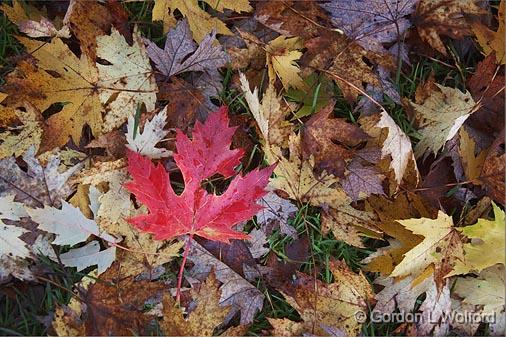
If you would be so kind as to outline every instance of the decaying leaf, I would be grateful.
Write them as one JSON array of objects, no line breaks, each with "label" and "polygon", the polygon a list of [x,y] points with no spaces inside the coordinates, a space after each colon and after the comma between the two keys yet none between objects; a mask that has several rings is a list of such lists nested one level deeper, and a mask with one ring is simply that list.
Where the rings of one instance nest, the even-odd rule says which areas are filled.
[{"label": "decaying leaf", "polygon": [[221,294],[219,302],[221,306],[233,306],[227,316],[231,318],[235,313],[240,312],[240,324],[248,324],[252,323],[256,313],[263,308],[264,296],[261,291],[251,284],[225,264],[216,258],[209,252],[193,240],[188,259],[194,262],[195,266],[191,273],[195,277],[202,278],[214,269],[217,279],[224,284],[220,288]]},{"label": "decaying leaf", "polygon": [[472,20],[479,20],[481,16],[487,15],[487,11],[479,6],[479,1],[475,0],[445,1],[447,0],[420,0],[417,5],[416,11],[413,18],[420,37],[432,47],[441,53],[446,56],[447,52],[443,41],[440,36],[447,36],[456,39],[461,39],[472,34],[471,24]]},{"label": "decaying leaf", "polygon": [[[256,217],[258,224],[265,227],[270,226],[275,227],[279,226],[280,232],[289,236],[295,239],[297,236],[296,230],[288,224],[288,220],[296,213],[297,207],[288,200],[281,198],[273,192],[269,192],[268,194],[259,200],[259,202],[264,208],[257,213]],[[271,232],[268,229],[267,232]]]},{"label": "decaying leaf", "polygon": [[285,88],[286,90],[291,86],[302,90],[307,89],[305,84],[299,74],[300,70],[298,66],[295,62],[297,60],[302,56],[302,52],[297,50],[303,48],[300,39],[296,37],[288,38],[284,36],[280,36],[269,42],[265,48],[270,81],[274,81],[277,75]]},{"label": "decaying leaf", "polygon": [[90,285],[83,298],[86,306],[86,310],[83,314],[84,319],[85,335],[122,335],[126,336],[145,335],[149,327],[149,321],[154,318],[144,311],[145,305],[153,298],[161,298],[162,294],[169,291],[163,283],[145,281],[137,281],[132,277],[123,277],[114,264],[108,271],[102,274],[96,282]]},{"label": "decaying leaf", "polygon": [[8,157],[0,160],[0,190],[2,195],[10,193],[16,195],[16,200],[23,203],[28,206],[59,205],[61,199],[65,199],[73,191],[67,180],[83,166],[80,164],[68,168],[65,172],[59,172],[59,166],[61,161],[58,155],[50,155],[44,168],[35,157],[35,150],[32,145],[25,153],[22,158],[27,165],[28,170],[22,170],[13,157]]},{"label": "decaying leaf", "polygon": [[491,54],[482,61],[477,64],[475,73],[467,79],[466,85],[476,102],[480,102],[480,108],[470,116],[467,124],[477,131],[478,137],[474,137],[481,150],[487,147],[504,127],[505,121],[503,117],[503,113],[505,108],[505,102],[503,99],[505,88],[504,89],[505,77],[498,68],[496,64],[496,59],[495,54]]},{"label": "decaying leaf", "polygon": [[459,132],[459,154],[460,154],[465,175],[468,180],[475,180],[480,177],[481,172],[487,153],[486,151],[482,151],[478,154],[476,154],[476,145],[474,141],[465,130],[464,128],[461,128]]},{"label": "decaying leaf", "polygon": [[353,156],[352,148],[367,140],[368,136],[357,126],[347,122],[342,118],[332,118],[333,111],[335,102],[331,102],[307,121],[302,131],[302,147],[304,159],[314,156],[316,174],[325,171],[337,177],[344,177],[346,162],[350,160]]},{"label": "decaying leaf", "polygon": [[421,139],[415,148],[415,153],[416,157],[420,157],[429,150],[435,154],[442,148],[447,141],[454,137],[468,117],[476,110],[476,104],[469,92],[463,93],[459,90],[435,84],[438,88],[431,92],[429,97],[421,104],[410,103],[415,108],[419,122]]},{"label": "decaying leaf", "polygon": [[352,161],[347,167],[346,175],[341,184],[344,190],[350,198],[354,201],[367,198],[369,195],[373,194],[384,195],[382,183],[384,176],[377,171],[373,166],[363,166],[357,161]]},{"label": "decaying leaf", "polygon": [[105,35],[110,32],[113,20],[113,15],[104,4],[99,2],[82,0],[71,0],[68,7],[63,22],[70,27],[74,36],[81,42],[80,45],[81,50],[92,63],[96,60],[97,52],[97,37],[100,36]]},{"label": "decaying leaf", "polygon": [[0,159],[13,155],[17,157],[21,155],[32,146],[34,146],[36,151],[40,145],[43,130],[42,117],[39,111],[30,104],[28,103],[24,104],[24,110],[16,109],[15,112],[20,121],[23,125],[20,127],[15,127],[0,134]]},{"label": "decaying leaf", "polygon": [[269,163],[278,163],[274,171],[276,177],[271,179],[270,185],[274,188],[279,189],[287,193],[290,198],[303,202],[308,202],[313,206],[330,205],[336,207],[339,205],[348,204],[350,200],[342,189],[334,188],[338,181],[336,177],[323,171],[316,179],[313,170],[315,163],[314,158],[311,157],[307,160],[303,160],[301,149],[301,144],[300,135],[290,134],[289,147],[290,154],[289,158],[285,158],[282,153],[280,148],[276,147],[266,149],[267,159]]},{"label": "decaying leaf", "polygon": [[372,209],[379,219],[379,221],[375,221],[375,226],[393,239],[388,239],[390,245],[380,249],[366,258],[363,262],[368,264],[364,270],[379,272],[384,276],[390,275],[394,269],[404,258],[404,254],[410,250],[422,241],[422,237],[413,233],[398,222],[397,220],[424,217],[435,218],[438,213],[426,206],[426,202],[418,195],[406,195],[400,194],[392,201],[374,196],[369,198],[367,202],[370,207],[365,208]]},{"label": "decaying leaf", "polygon": [[359,247],[365,247],[360,237],[367,236],[377,238],[381,238],[381,231],[375,226],[376,220],[375,216],[372,212],[358,210],[349,205],[345,204],[343,205],[336,205],[323,212],[322,217],[322,230],[324,234],[331,231],[336,239],[341,240],[352,246]]},{"label": "decaying leaf", "polygon": [[223,66],[228,60],[227,54],[223,51],[221,46],[217,46],[212,43],[215,41],[215,33],[206,34],[198,46],[193,40],[187,20],[180,20],[174,29],[169,30],[165,44],[164,49],[160,49],[155,43],[149,40],[145,40],[147,47],[147,52],[150,58],[155,64],[156,68],[163,74],[168,77],[182,73],[194,71],[214,71]]},{"label": "decaying leaf", "polygon": [[482,271],[477,278],[473,277],[459,277],[456,282],[454,291],[459,297],[463,298],[463,302],[477,306],[482,306],[481,312],[484,314],[496,314],[496,322],[490,322],[492,323],[496,323],[500,321],[500,316],[504,315],[505,299],[504,291],[505,287],[504,271],[504,265],[496,265]]},{"label": "decaying leaf", "polygon": [[325,10],[329,12],[334,26],[343,30],[346,35],[360,44],[363,48],[377,52],[385,52],[383,45],[401,41],[405,33],[411,25],[407,17],[415,11],[416,0],[376,0],[364,2],[360,1],[334,0],[321,5]]},{"label": "decaying leaf", "polygon": [[171,336],[213,336],[213,332],[216,327],[222,323],[230,309],[229,307],[219,305],[220,295],[218,282],[216,276],[211,272],[204,282],[200,286],[198,290],[194,289],[191,290],[191,297],[196,303],[196,308],[190,312],[187,319],[184,318],[180,308],[178,308],[176,303],[169,294],[165,294],[163,301],[163,319],[161,326],[164,335]]},{"label": "decaying leaf", "polygon": [[274,327],[273,334],[279,336],[299,336],[305,333],[312,333],[316,335],[325,335],[322,324],[342,329],[348,335],[355,335],[359,332],[361,323],[357,322],[355,315],[357,311],[365,311],[373,296],[372,288],[363,274],[354,274],[343,262],[331,261],[330,268],[334,277],[334,283],[327,284],[301,273],[297,273],[297,279],[288,287],[282,291],[288,303],[298,311],[302,319],[300,323],[293,322],[286,319],[275,319],[269,318],[269,322]]},{"label": "decaying leaf", "polygon": [[486,185],[488,194],[494,201],[504,206],[506,204],[505,193],[505,185],[503,180],[505,169],[505,164],[506,158],[505,147],[504,128],[490,147],[481,172],[480,178]]},{"label": "decaying leaf", "polygon": [[0,7],[3,12],[9,19],[9,20],[18,25],[25,21],[30,20],[40,21],[44,17],[44,13],[40,11],[35,7],[28,4],[22,3],[19,1],[13,1],[11,6],[4,2]]},{"label": "decaying leaf", "polygon": [[133,32],[133,43],[131,47],[117,29],[112,28],[111,34],[97,37],[97,56],[109,62],[107,65],[97,63],[99,79],[98,87],[104,88],[100,92],[99,97],[107,112],[102,127],[102,132],[108,132],[124,123],[128,117],[134,114],[139,104],[144,104],[147,111],[153,111],[155,106],[157,87],[143,40],[138,32]]}]

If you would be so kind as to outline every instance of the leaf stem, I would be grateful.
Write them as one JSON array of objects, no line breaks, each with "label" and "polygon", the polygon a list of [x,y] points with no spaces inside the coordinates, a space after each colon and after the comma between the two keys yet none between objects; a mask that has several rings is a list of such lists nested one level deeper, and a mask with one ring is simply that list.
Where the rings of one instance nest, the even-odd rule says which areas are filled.
[{"label": "leaf stem", "polygon": [[182,282],[182,278],[187,258],[188,255],[191,247],[191,243],[193,239],[193,234],[190,234],[188,239],[185,244],[185,250],[184,248],[183,258],[179,271],[177,284],[176,295],[176,303],[180,304],[180,298]]}]

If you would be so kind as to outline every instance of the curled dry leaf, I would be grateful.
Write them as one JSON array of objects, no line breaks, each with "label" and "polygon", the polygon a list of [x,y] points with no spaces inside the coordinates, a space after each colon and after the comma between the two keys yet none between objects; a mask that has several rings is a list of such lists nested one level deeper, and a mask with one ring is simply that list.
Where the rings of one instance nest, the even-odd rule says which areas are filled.
[{"label": "curled dry leaf", "polygon": [[[391,158],[390,167],[394,172],[395,180],[398,186],[401,183],[408,167],[410,161],[415,163],[416,177],[420,176],[416,168],[416,164],[411,143],[409,138],[395,122],[386,111],[382,111],[379,116],[374,116],[362,118],[361,117],[360,122],[363,128],[367,133],[371,137],[383,140],[381,151],[381,158],[389,157]],[[385,130],[387,134],[383,136],[383,130]]]}]

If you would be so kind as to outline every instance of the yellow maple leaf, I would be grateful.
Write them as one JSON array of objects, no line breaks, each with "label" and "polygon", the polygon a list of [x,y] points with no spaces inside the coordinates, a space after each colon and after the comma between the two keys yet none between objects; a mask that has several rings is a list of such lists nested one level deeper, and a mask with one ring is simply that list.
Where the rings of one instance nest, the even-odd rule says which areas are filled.
[{"label": "yellow maple leaf", "polygon": [[391,274],[393,270],[404,258],[404,254],[420,243],[423,237],[415,234],[403,226],[396,220],[403,219],[409,219],[415,217],[432,217],[433,213],[431,209],[427,207],[423,199],[418,194],[399,194],[393,201],[377,196],[373,196],[368,199],[366,205],[366,210],[370,210],[377,214],[379,220],[375,225],[386,234],[394,239],[388,240],[390,245],[379,249],[361,262],[368,263],[364,270],[376,272],[380,272],[384,276]]},{"label": "yellow maple leaf", "polygon": [[418,219],[397,220],[397,222],[415,234],[424,236],[424,240],[404,254],[404,258],[394,269],[389,277],[396,277],[410,275],[415,277],[423,275],[427,277],[431,274],[423,272],[428,268],[434,268],[437,275],[436,280],[440,279],[448,274],[457,260],[463,260],[463,245],[459,231],[454,227],[452,218],[439,210],[437,219],[422,218]]},{"label": "yellow maple leaf", "polygon": [[501,1],[499,7],[498,18],[499,24],[498,28],[495,32],[491,30],[486,26],[480,23],[473,23],[472,29],[477,39],[479,44],[483,50],[484,54],[487,56],[493,52],[495,52],[496,59],[498,64],[505,64],[506,62],[505,39],[504,41],[505,29],[505,1]]},{"label": "yellow maple leaf", "polygon": [[335,207],[342,205],[349,204],[351,201],[343,190],[334,186],[340,179],[330,174],[324,172],[316,178],[313,172],[314,164],[314,160],[312,157],[307,160],[303,160],[300,145],[300,135],[291,134],[289,140],[290,158],[285,158],[282,154],[281,148],[275,146],[265,148],[266,158],[269,163],[278,163],[274,171],[276,177],[272,178],[270,184],[274,188],[282,190],[288,194],[290,198],[303,202],[307,202],[314,206],[331,205]]},{"label": "yellow maple leaf", "polygon": [[189,315],[188,319],[185,319],[181,310],[170,295],[166,294],[163,300],[163,319],[160,325],[164,333],[169,336],[213,336],[213,332],[216,327],[222,323],[231,307],[224,307],[219,305],[220,299],[220,291],[218,288],[219,284],[214,273],[212,271],[205,281],[201,285],[199,290],[192,289],[191,294],[194,301],[196,302],[197,306]]},{"label": "yellow maple leaf", "polygon": [[[152,11],[152,21],[163,21],[163,31],[166,32],[177,23],[174,15],[174,11],[178,10],[183,16],[187,18],[191,30],[196,41],[200,43],[206,35],[214,29],[217,34],[230,35],[234,35],[221,20],[213,17],[201,8],[197,0],[155,0],[155,4]],[[237,12],[249,12],[253,9],[249,4],[249,0],[203,0],[213,9],[222,12],[226,9],[230,9]]]},{"label": "yellow maple leaf", "polygon": [[506,259],[505,252],[505,237],[506,233],[505,226],[505,213],[494,203],[492,203],[494,212],[495,220],[479,219],[477,223],[473,225],[459,228],[462,233],[471,239],[471,242],[464,244],[464,251],[465,255],[463,260],[457,262],[453,270],[450,275],[454,275],[465,274],[471,272],[479,272],[488,267],[498,264],[504,264]]},{"label": "yellow maple leaf", "polygon": [[415,156],[419,157],[430,150],[435,154],[444,146],[447,141],[454,137],[468,117],[474,112],[477,106],[469,92],[462,93],[460,90],[435,84],[437,88],[431,92],[427,99],[421,104],[411,103],[417,114],[416,118],[419,121],[421,138],[420,142],[415,146]]},{"label": "yellow maple leaf", "polygon": [[288,38],[284,36],[280,36],[270,42],[266,47],[266,53],[269,77],[270,81],[274,81],[277,75],[281,81],[284,88],[294,87],[303,90],[307,90],[307,86],[299,75],[300,69],[296,62],[303,54],[298,49],[302,48],[301,40],[297,37]]},{"label": "yellow maple leaf", "polygon": [[[79,142],[83,126],[87,124],[95,136],[111,130],[125,122],[128,116],[134,114],[137,104],[143,102],[148,110],[154,109],[157,88],[142,39],[136,32],[133,37],[134,45],[130,46],[114,28],[110,36],[101,36],[97,38],[97,54],[103,59],[107,60],[110,64],[97,67],[83,53],[79,59],[60,38],[55,38],[49,43],[21,37],[18,38],[37,61],[37,66],[23,60],[7,78],[6,91],[10,98],[18,102],[28,101],[43,112],[56,103],[62,104],[61,110],[48,118],[41,147],[42,152],[65,144],[70,136],[77,145]],[[105,109],[105,120],[101,115]]]}]

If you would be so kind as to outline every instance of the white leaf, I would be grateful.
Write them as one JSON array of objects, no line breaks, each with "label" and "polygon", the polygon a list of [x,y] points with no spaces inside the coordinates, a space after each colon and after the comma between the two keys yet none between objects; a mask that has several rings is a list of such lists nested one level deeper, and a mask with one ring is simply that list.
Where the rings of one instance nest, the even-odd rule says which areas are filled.
[{"label": "white leaf", "polygon": [[386,111],[381,111],[381,118],[376,126],[380,128],[388,128],[388,135],[383,144],[382,151],[382,158],[383,158],[389,155],[392,159],[390,165],[394,172],[397,183],[400,185],[410,159],[416,164],[410,140],[406,135],[389,115]]},{"label": "white leaf", "polygon": [[95,219],[98,215],[98,211],[100,207],[101,204],[99,198],[100,198],[102,194],[94,185],[90,185],[88,194],[90,203],[89,202],[89,207],[92,212]]},{"label": "white leaf", "polygon": [[166,124],[166,116],[167,107],[166,107],[153,117],[151,121],[147,121],[144,126],[143,133],[139,132],[138,131],[134,139],[134,122],[135,124],[134,116],[130,116],[128,119],[127,131],[126,138],[128,143],[127,147],[131,150],[154,159],[171,156],[171,152],[163,148],[156,148],[157,143],[164,139],[168,132],[163,128]]},{"label": "white leaf", "polygon": [[15,195],[9,195],[0,197],[0,219],[17,220],[21,220],[19,218],[29,216],[26,212],[22,203],[16,202],[14,201]]},{"label": "white leaf", "polygon": [[36,239],[35,241],[30,247],[33,253],[37,255],[42,255],[56,262],[58,262],[58,258],[50,242],[52,238],[52,234],[40,234]]},{"label": "white leaf", "polygon": [[98,274],[103,272],[115,261],[115,247],[111,247],[100,252],[100,245],[98,241],[93,241],[82,247],[73,249],[66,253],[60,255],[60,260],[65,266],[72,267],[77,267],[77,271],[80,271],[90,266],[97,265],[98,267]]},{"label": "white leaf", "polygon": [[257,202],[264,207],[264,208],[256,214],[257,221],[263,228],[267,228],[270,225],[279,225],[280,232],[296,239],[297,237],[297,232],[295,228],[288,224],[288,220],[297,212],[297,207],[288,200],[280,198],[277,194],[271,191]]},{"label": "white leaf", "polygon": [[266,254],[270,249],[266,246],[268,243],[266,233],[258,229],[254,229],[249,233],[250,237],[246,242],[248,246],[253,258],[259,258]]},{"label": "white leaf", "polygon": [[24,33],[33,38],[46,37],[51,37],[70,38],[70,31],[69,26],[65,25],[59,30],[55,27],[53,23],[46,18],[42,17],[38,23],[38,21],[28,20],[20,22],[19,26],[19,30]]},{"label": "white leaf", "polygon": [[62,210],[53,207],[47,206],[43,208],[35,209],[27,208],[27,211],[33,221],[39,224],[38,228],[48,232],[56,234],[55,240],[51,243],[61,245],[74,245],[84,241],[92,234],[114,244],[117,240],[112,236],[104,232],[100,232],[99,228],[96,222],[85,217],[79,209],[62,200]]},{"label": "white leaf", "polygon": [[0,256],[16,257],[23,258],[29,257],[30,253],[24,242],[18,237],[20,236],[28,231],[20,227],[4,224],[0,219]]}]

